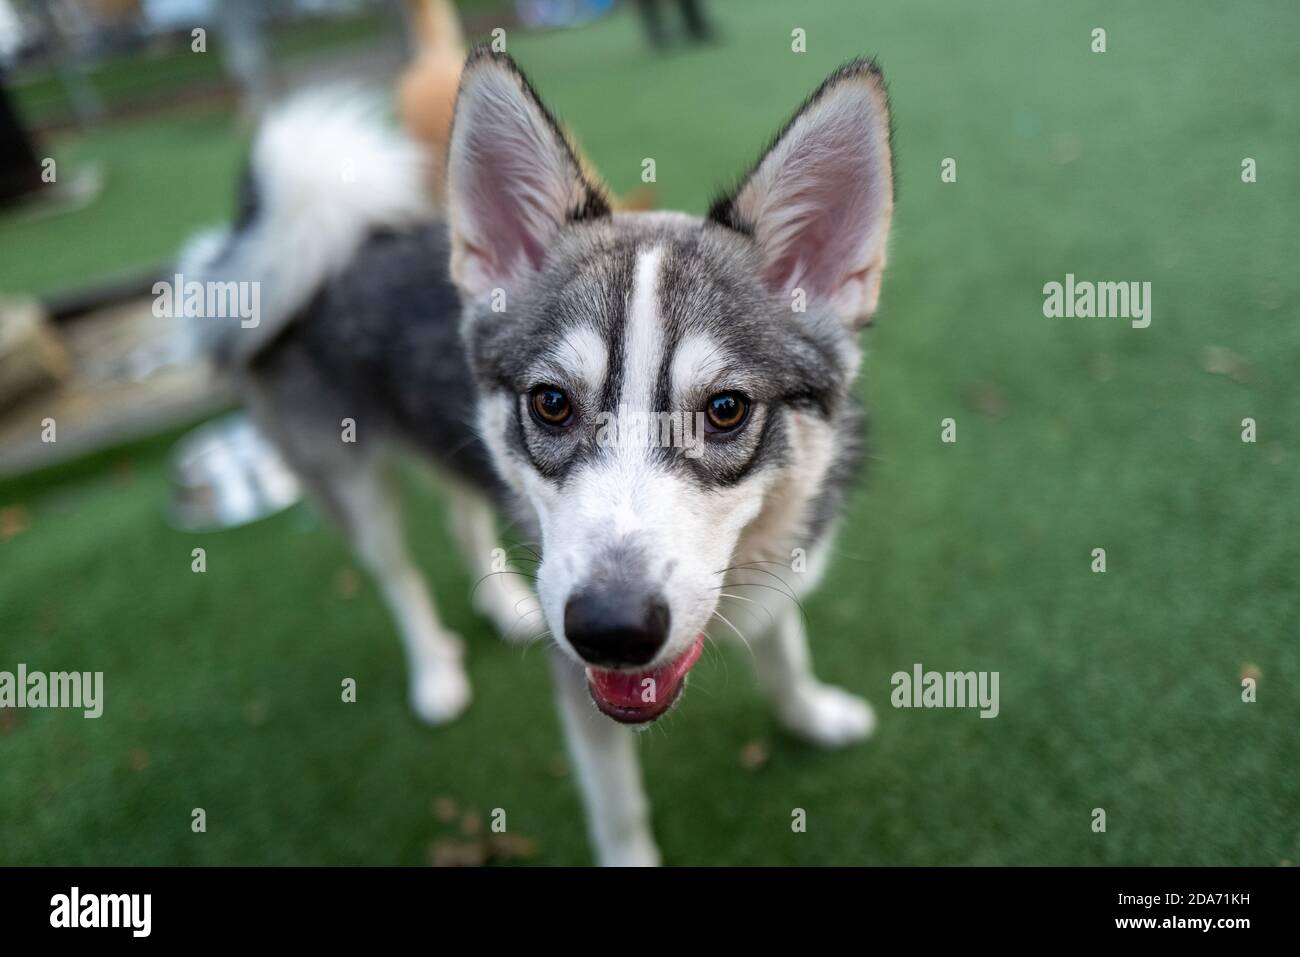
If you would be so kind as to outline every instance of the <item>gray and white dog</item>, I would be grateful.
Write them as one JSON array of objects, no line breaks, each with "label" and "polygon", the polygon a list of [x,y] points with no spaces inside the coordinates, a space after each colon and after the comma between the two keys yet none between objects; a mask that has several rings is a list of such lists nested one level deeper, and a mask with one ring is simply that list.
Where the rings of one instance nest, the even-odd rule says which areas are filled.
[{"label": "gray and white dog", "polygon": [[[446,221],[429,213],[422,153],[356,98],[322,93],[292,102],[267,120],[254,145],[235,226],[194,241],[179,266],[188,281],[261,283],[261,315],[255,323],[206,322],[210,348],[239,381],[259,422],[351,541],[395,616],[409,662],[414,709],[431,724],[454,719],[471,701],[461,641],[444,626],[408,552],[386,464],[393,449],[415,450],[448,477],[456,536],[480,585],[475,603],[506,636],[550,629],[552,675],[598,861],[609,865],[658,863],[631,729],[657,719],[677,700],[709,627],[745,638],[782,724],[814,744],[833,747],[866,738],[875,722],[867,702],[814,677],[798,604],[825,564],[838,509],[860,461],[862,418],[852,391],[861,356],[857,333],[876,311],[893,203],[889,112],[883,80],[874,64],[855,60],[834,73],[799,110],[739,186],[701,218],[678,213],[619,213],[589,178],[556,123],[510,58],[479,49],[464,68],[447,162]],[[501,566],[494,510],[537,546],[536,594]],[[670,422],[667,430],[626,425]]]}]

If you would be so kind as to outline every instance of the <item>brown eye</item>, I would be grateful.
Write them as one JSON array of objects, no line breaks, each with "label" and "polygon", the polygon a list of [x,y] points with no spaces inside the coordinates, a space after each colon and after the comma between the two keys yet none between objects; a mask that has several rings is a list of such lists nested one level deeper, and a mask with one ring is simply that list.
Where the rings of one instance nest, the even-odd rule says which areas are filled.
[{"label": "brown eye", "polygon": [[533,389],[530,395],[530,409],[535,419],[541,424],[554,427],[566,425],[572,415],[571,403],[567,395],[561,390],[552,386],[540,386]]},{"label": "brown eye", "polygon": [[745,396],[737,392],[722,392],[712,396],[707,400],[705,409],[709,430],[715,432],[730,432],[740,427],[746,421],[749,411],[749,401]]}]

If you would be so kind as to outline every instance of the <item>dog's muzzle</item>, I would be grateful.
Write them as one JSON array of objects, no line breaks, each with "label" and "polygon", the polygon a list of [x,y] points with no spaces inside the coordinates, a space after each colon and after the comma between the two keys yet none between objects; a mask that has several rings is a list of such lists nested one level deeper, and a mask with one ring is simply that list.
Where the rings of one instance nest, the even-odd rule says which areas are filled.
[{"label": "dog's muzzle", "polygon": [[673,705],[680,693],[687,673],[699,658],[704,637],[699,635],[685,652],[653,669],[635,670],[652,662],[661,653],[669,635],[671,616],[666,602],[659,594],[636,595],[632,590],[595,587],[578,592],[565,605],[565,638],[587,665],[588,688],[595,703],[604,714],[622,723],[643,724],[658,718]]}]

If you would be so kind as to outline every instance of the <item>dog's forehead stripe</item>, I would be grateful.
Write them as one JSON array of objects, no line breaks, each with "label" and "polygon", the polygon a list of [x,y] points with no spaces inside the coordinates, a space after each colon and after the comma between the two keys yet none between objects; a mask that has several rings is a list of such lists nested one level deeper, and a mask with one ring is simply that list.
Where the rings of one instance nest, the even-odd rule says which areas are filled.
[{"label": "dog's forehead stripe", "polygon": [[637,251],[633,287],[627,312],[622,361],[621,389],[618,396],[618,407],[637,411],[654,412],[661,358],[664,346],[663,320],[658,300],[659,279],[663,256],[663,246],[657,245]]}]

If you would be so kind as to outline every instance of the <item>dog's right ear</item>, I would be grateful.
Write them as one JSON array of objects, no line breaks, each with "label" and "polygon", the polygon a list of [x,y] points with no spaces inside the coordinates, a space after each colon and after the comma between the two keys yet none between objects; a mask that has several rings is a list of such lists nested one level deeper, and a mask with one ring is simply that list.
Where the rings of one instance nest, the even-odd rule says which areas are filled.
[{"label": "dog's right ear", "polygon": [[452,244],[451,274],[461,291],[473,299],[528,277],[541,263],[557,231],[567,223],[609,215],[609,205],[603,193],[585,178],[575,155],[555,121],[509,56],[481,47],[471,52],[463,73],[452,126],[447,168],[448,204]]}]

